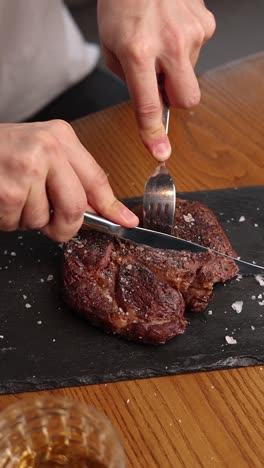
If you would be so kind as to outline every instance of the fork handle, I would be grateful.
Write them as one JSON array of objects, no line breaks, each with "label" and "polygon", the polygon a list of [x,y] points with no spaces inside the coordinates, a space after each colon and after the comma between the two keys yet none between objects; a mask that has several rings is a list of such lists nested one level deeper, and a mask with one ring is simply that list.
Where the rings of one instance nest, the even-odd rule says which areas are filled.
[{"label": "fork handle", "polygon": [[160,74],[159,76],[158,74],[158,84],[159,88],[162,98],[163,105],[162,112],[162,121],[165,128],[165,131],[167,135],[168,133],[169,121],[170,111],[170,107],[168,98],[165,89],[165,78],[164,74]]},{"label": "fork handle", "polygon": [[162,118],[163,126],[164,124],[166,134],[168,134],[169,123],[170,109],[168,105],[166,104],[164,100],[163,101]]}]

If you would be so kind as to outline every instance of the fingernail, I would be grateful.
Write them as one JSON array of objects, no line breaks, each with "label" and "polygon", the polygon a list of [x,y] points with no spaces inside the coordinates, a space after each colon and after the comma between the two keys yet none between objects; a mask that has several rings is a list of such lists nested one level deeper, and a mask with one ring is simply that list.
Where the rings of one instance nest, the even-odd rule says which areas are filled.
[{"label": "fingernail", "polygon": [[153,156],[159,160],[165,160],[170,156],[171,152],[171,147],[169,143],[170,142],[159,142],[161,143],[153,144],[152,147],[152,152]]}]

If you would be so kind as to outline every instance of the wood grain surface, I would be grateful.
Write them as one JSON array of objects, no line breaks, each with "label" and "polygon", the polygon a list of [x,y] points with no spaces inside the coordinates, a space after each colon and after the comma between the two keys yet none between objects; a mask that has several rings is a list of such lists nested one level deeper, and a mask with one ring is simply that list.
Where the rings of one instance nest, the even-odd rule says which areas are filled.
[{"label": "wood grain surface", "polygon": [[[101,409],[109,416],[118,432],[126,452],[128,467],[228,467],[233,467],[235,462],[241,467],[264,467],[264,365],[255,367],[107,384],[47,391],[39,393],[62,395],[92,404]],[[264,136],[263,132],[264,110],[264,54],[254,56],[207,73],[200,80],[202,92],[202,102],[194,111],[172,111],[169,133],[174,151],[167,165],[180,191],[189,191],[249,185],[264,185]],[[145,180],[156,165],[140,142],[132,110],[128,103],[74,122],[74,127],[83,144],[90,150],[107,173],[117,196],[122,197],[142,195]],[[30,394],[0,396],[0,409]]]}]

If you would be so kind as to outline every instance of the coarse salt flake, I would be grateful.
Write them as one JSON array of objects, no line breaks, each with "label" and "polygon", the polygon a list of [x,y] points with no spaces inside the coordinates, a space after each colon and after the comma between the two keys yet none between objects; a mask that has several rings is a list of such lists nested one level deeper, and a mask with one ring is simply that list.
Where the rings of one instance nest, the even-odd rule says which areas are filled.
[{"label": "coarse salt flake", "polygon": [[237,313],[241,313],[243,306],[243,301],[237,301],[235,302],[231,305],[232,309],[236,311]]},{"label": "coarse salt flake", "polygon": [[52,281],[54,277],[53,275],[49,275],[47,278],[47,281]]},{"label": "coarse salt flake", "polygon": [[42,323],[42,321],[40,320],[36,322],[38,323],[36,324],[41,325]]},{"label": "coarse salt flake", "polygon": [[130,403],[130,399],[127,399],[126,403],[129,404]]},{"label": "coarse salt flake", "polygon": [[31,304],[27,303],[25,305],[26,308],[31,308]]},{"label": "coarse salt flake", "polygon": [[240,222],[244,222],[245,220],[245,216],[240,216],[239,221]]},{"label": "coarse salt flake", "polygon": [[229,344],[234,345],[232,344],[237,344],[237,340],[235,339],[231,336],[226,335],[225,338],[226,342]]},{"label": "coarse salt flake", "polygon": [[264,305],[264,300],[262,301],[258,301],[258,303],[261,307],[262,306]]},{"label": "coarse salt flake", "polygon": [[262,275],[258,274],[260,275],[255,275],[255,277],[256,281],[261,285],[259,286],[264,286],[264,275]]},{"label": "coarse salt flake", "polygon": [[255,326],[251,325],[251,329],[254,331],[255,330]]},{"label": "coarse salt flake", "polygon": [[186,214],[188,215],[183,215],[183,217],[185,221],[185,222],[190,223],[195,221],[192,215],[191,214],[191,213]]},{"label": "coarse salt flake", "polygon": [[0,339],[4,339],[4,335],[0,335]]},{"label": "coarse salt flake", "polygon": [[208,315],[212,315],[213,314],[212,310],[209,310],[208,313]]},{"label": "coarse salt flake", "polygon": [[12,256],[16,256],[16,251],[15,253],[14,251],[9,254]]},{"label": "coarse salt flake", "polygon": [[262,294],[259,294],[258,297],[258,299],[262,299]]},{"label": "coarse salt flake", "polygon": [[27,298],[27,296],[23,294],[23,299],[26,300]]},{"label": "coarse salt flake", "polygon": [[260,226],[256,223],[254,223],[254,227],[257,227]]}]

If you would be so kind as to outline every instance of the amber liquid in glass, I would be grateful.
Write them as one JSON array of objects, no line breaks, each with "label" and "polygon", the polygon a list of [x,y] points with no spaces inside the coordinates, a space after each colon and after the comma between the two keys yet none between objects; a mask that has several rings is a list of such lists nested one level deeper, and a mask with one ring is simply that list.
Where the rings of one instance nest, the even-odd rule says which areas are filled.
[{"label": "amber liquid in glass", "polygon": [[[106,464],[96,460],[91,456],[86,454],[74,453],[74,451],[57,446],[56,448],[50,446],[44,448],[40,451],[38,453],[30,451],[27,449],[23,452],[17,461],[17,465],[13,465],[19,468],[54,468],[58,467],[81,468],[107,468]],[[1,466],[8,468],[9,464],[8,463]]]}]

